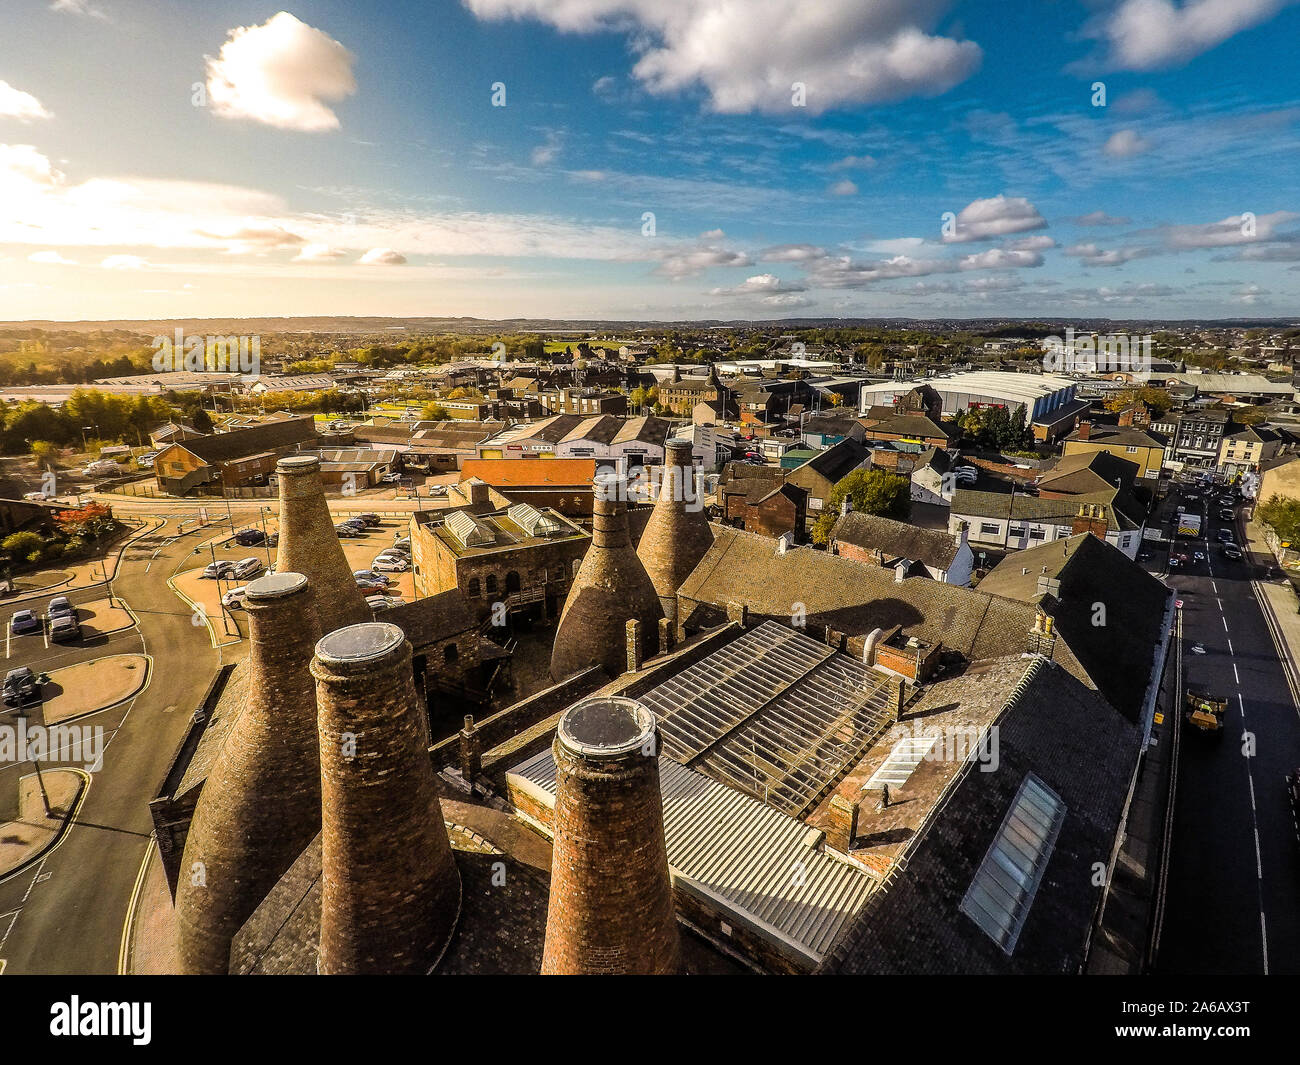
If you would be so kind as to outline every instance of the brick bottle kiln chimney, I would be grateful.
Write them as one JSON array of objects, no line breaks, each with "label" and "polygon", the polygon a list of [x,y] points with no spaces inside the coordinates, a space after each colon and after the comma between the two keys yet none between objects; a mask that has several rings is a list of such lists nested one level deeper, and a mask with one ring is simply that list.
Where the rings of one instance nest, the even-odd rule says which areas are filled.
[{"label": "brick bottle kiln chimney", "polygon": [[570,589],[558,622],[551,660],[551,676],[557,681],[593,665],[603,666],[610,677],[619,676],[625,669],[625,624],[630,619],[640,620],[643,632],[656,631],[663,612],[653,584],[631,544],[626,511],[626,482],[617,477],[597,477],[593,507],[593,539]]},{"label": "brick bottle kiln chimney", "polygon": [[320,475],[320,461],[316,456],[296,455],[280,459],[277,463],[280,503],[280,536],[276,566],[278,572],[298,572],[307,575],[315,598],[322,633],[327,634],[342,626],[369,621],[373,615],[356,583],[331,519]]},{"label": "brick bottle kiln chimney", "polygon": [[322,892],[318,969],[321,974],[428,973],[439,961],[459,918],[461,883],[443,819],[430,757],[427,723],[414,689],[411,648],[400,627],[373,621],[336,630],[319,640],[311,670],[316,679],[322,783]]},{"label": "brick bottle kiln chimney", "polygon": [[319,629],[308,580],[299,573],[281,572],[249,583],[245,604],[249,619],[250,641],[245,702],[206,778],[186,842],[176,901],[182,971],[193,974],[226,974],[232,937],[289,866],[320,831],[321,788],[314,685],[309,668]]},{"label": "brick bottle kiln chimney", "polygon": [[703,506],[702,488],[696,478],[691,441],[671,440],[666,443],[661,491],[639,545],[637,553],[658,595],[663,613],[671,620],[676,621],[677,591],[712,545],[713,538]]},{"label": "brick bottle kiln chimney", "polygon": [[598,696],[571,706],[561,718],[553,748],[556,767],[554,838],[548,915],[542,974],[670,974],[680,971],[680,944],[667,860],[658,766],[658,732],[654,714],[632,699]]}]

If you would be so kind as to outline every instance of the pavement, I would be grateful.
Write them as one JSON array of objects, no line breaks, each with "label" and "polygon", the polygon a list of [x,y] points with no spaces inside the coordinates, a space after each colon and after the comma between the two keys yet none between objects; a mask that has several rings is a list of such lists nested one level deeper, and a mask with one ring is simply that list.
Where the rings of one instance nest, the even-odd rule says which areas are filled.
[{"label": "pavement", "polygon": [[[191,625],[189,609],[171,592],[166,580],[191,555],[194,535],[176,536],[178,519],[194,525],[193,504],[186,513],[174,515],[125,549],[112,590],[129,604],[139,624],[128,631],[100,638],[96,646],[41,648],[39,637],[24,637],[14,654],[46,671],[115,653],[150,654],[154,663],[149,685],[125,703],[91,716],[87,723],[103,725],[107,737],[102,769],[95,773],[75,821],[56,848],[16,875],[0,876],[0,969],[9,974],[112,974],[118,972],[124,950],[124,924],[147,850],[152,846],[148,801],[156,790],[221,657],[202,628]],[[8,781],[31,772],[30,762],[0,767],[0,788],[16,786]],[[101,597],[102,588],[71,593],[70,599]],[[23,605],[41,611],[49,596]]]},{"label": "pavement", "polygon": [[149,659],[142,655],[123,654],[80,663],[50,673],[44,701],[39,709],[44,725],[58,724],[114,706],[136,695],[149,680]]},{"label": "pavement", "polygon": [[[1150,568],[1165,575],[1182,598],[1183,660],[1187,685],[1230,700],[1224,728],[1217,736],[1182,727],[1167,879],[1155,972],[1199,975],[1300,973],[1300,842],[1284,788],[1284,776],[1300,765],[1300,714],[1294,682],[1300,635],[1293,594],[1267,578],[1273,567],[1259,531],[1219,521],[1214,507],[1203,528],[1206,539],[1181,544],[1204,552],[1206,559],[1168,573],[1165,552],[1157,552]],[[1226,559],[1215,545],[1218,528],[1229,528],[1248,551],[1242,562]]]}]

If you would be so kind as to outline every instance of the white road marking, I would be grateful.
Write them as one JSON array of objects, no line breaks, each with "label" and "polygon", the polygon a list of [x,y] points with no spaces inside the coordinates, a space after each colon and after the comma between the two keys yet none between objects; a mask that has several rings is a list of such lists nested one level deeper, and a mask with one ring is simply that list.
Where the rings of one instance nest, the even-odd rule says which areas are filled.
[{"label": "white road marking", "polygon": [[1236,662],[1233,662],[1234,677],[1237,683],[1240,684],[1240,680]]},{"label": "white road marking", "polygon": [[1254,831],[1255,843],[1257,854],[1257,873],[1258,877],[1262,882],[1262,859],[1260,851],[1258,828],[1256,827]]},{"label": "white road marking", "polygon": [[1221,621],[1222,621],[1225,632],[1229,631],[1228,630],[1227,622],[1225,617],[1221,617]]},{"label": "white road marking", "polygon": [[1234,654],[1233,646],[1231,639],[1228,639],[1228,649],[1230,654]]},{"label": "white road marking", "polygon": [[1262,908],[1260,911],[1262,944],[1263,950],[1263,961],[1264,975],[1269,975],[1268,950],[1265,915]]}]

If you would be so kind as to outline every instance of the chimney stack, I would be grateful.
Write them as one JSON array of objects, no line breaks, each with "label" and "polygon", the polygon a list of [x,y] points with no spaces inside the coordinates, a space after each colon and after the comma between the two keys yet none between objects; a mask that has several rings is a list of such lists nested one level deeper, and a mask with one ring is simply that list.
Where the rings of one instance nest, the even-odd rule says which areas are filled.
[{"label": "chimney stack", "polygon": [[561,718],[553,748],[556,767],[553,858],[542,974],[672,974],[680,971],[680,944],[666,852],[659,778],[657,724],[652,712],[632,699],[598,696],[571,706]]},{"label": "chimney stack", "polygon": [[676,592],[712,545],[713,537],[703,505],[702,485],[696,475],[693,459],[693,446],[690,440],[673,439],[666,443],[661,489],[652,514],[643,533],[637,553],[659,597],[664,616],[676,620]]},{"label": "chimney stack", "polygon": [[662,618],[659,622],[659,654],[665,655],[672,651],[674,643],[674,634],[672,622],[666,618]]},{"label": "chimney stack", "polygon": [[461,882],[444,823],[428,748],[430,734],[414,688],[411,648],[400,627],[374,622],[340,628],[319,640],[311,670],[316,679],[322,783],[322,886],[318,971],[323,974],[426,974],[438,963],[454,930],[460,911]]},{"label": "chimney stack", "polygon": [[226,974],[233,936],[297,857],[319,833],[321,824],[320,760],[317,741],[315,688],[308,668],[319,631],[308,579],[299,573],[283,572],[257,579],[248,585],[246,603],[250,630],[246,693],[242,708],[206,777],[185,845],[176,898],[181,967],[185,974]]},{"label": "chimney stack", "polygon": [[[639,672],[643,663],[643,645],[641,623],[634,619],[627,621],[625,628],[626,634],[627,672],[632,673]],[[667,619],[660,619],[661,623]]]},{"label": "chimney stack", "polygon": [[842,501],[840,511],[841,517],[846,516],[852,511],[853,504],[850,497],[846,496]]},{"label": "chimney stack", "polygon": [[333,524],[320,476],[320,459],[310,455],[294,455],[277,461],[280,502],[280,536],[276,565],[277,572],[300,572],[308,578],[316,602],[321,632],[327,634],[343,626],[370,621],[373,615],[356,583]]},{"label": "chimney stack", "polygon": [[1090,436],[1090,432],[1092,424],[1090,420],[1081,420],[1079,423],[1077,433],[1079,440],[1088,440]]},{"label": "chimney stack", "polygon": [[592,541],[571,586],[558,622],[551,660],[551,675],[556,682],[593,665],[602,666],[611,678],[623,674],[625,667],[625,624],[630,618],[642,622],[643,631],[656,629],[663,612],[656,590],[631,544],[624,498],[626,483],[618,478],[598,476],[595,489]]}]

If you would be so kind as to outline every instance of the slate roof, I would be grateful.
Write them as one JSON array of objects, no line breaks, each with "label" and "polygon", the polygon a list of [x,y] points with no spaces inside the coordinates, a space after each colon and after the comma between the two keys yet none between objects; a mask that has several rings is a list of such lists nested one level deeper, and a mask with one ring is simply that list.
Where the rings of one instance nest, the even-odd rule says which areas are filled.
[{"label": "slate roof", "polygon": [[1131,446],[1143,448],[1165,448],[1168,442],[1164,436],[1138,427],[1094,423],[1090,427],[1089,436],[1084,440],[1077,429],[1063,439],[1067,442],[1074,442],[1112,446]]},{"label": "slate roof", "polygon": [[827,449],[818,453],[801,466],[789,472],[793,474],[802,469],[810,470],[819,474],[834,485],[849,473],[860,467],[869,455],[869,451],[863,444],[851,438],[838,442]]},{"label": "slate roof", "polygon": [[1068,526],[1078,514],[1080,505],[1085,503],[1100,504],[1105,507],[1108,529],[1115,532],[1139,528],[1140,522],[1115,507],[1117,491],[1113,486],[1109,491],[1073,495],[1058,499],[1042,498],[1021,492],[1011,493],[959,488],[954,491],[950,506],[951,514],[965,517],[1007,519],[1018,521],[1050,522]]},{"label": "slate roof", "polygon": [[185,449],[205,463],[212,465],[235,460],[271,450],[315,442],[317,437],[312,416],[305,416],[267,423],[240,430],[187,440],[170,445]]},{"label": "slate roof", "polygon": [[[873,407],[870,413],[861,419],[868,435],[872,433],[888,433],[907,437],[952,439],[958,435],[955,430],[935,422],[925,415],[919,414],[900,414],[887,409]],[[879,409],[881,413],[875,413]]]},{"label": "slate roof", "polygon": [[831,531],[831,541],[842,541],[864,549],[881,550],[886,556],[922,562],[933,569],[948,570],[957,554],[958,544],[954,536],[937,530],[924,529],[888,518],[854,511],[840,517]]},{"label": "slate roof", "polygon": [[1080,452],[1063,456],[1052,468],[1043,472],[1035,482],[1042,489],[1073,494],[1081,494],[1115,488],[1117,479],[1124,485],[1130,485],[1139,469],[1138,464],[1126,459],[1122,459],[1106,451]]},{"label": "slate roof", "polygon": [[[678,598],[687,608],[679,612],[692,625],[725,621],[729,602],[746,603],[753,621],[771,619],[789,625],[797,602],[802,604],[810,631],[827,626],[855,637],[900,625],[904,634],[933,644],[941,643],[972,661],[1025,652],[1036,611],[1032,605],[919,577],[896,581],[893,572],[802,546],[778,555],[773,539],[715,524],[715,543],[681,587]],[[1064,640],[1057,640],[1057,658],[1083,673]]]},{"label": "slate roof", "polygon": [[[1027,603],[1043,602],[1039,579],[1054,579],[1060,582],[1054,603],[1045,604],[1055,620],[1057,632],[1073,648],[1088,681],[1105,694],[1113,705],[1133,721],[1138,721],[1152,665],[1153,649],[1160,641],[1170,589],[1117,548],[1092,534],[1085,533],[1013,553],[981,580],[980,590]],[[1105,624],[1094,623],[1100,615]],[[1105,611],[1098,615],[1098,603]]]},{"label": "slate roof", "polygon": [[[1097,693],[1086,688],[1055,663],[1036,658],[997,719],[997,769],[986,773],[968,761],[935,811],[911,839],[902,868],[871,898],[853,926],[835,946],[820,971],[839,974],[1063,974],[1081,971],[1101,889],[1094,885],[1093,864],[1109,860],[1138,754],[1140,733]],[[1066,808],[1063,822],[1015,948],[1009,956],[961,910],[962,900],[1027,775],[1031,772],[1058,795]]]}]

